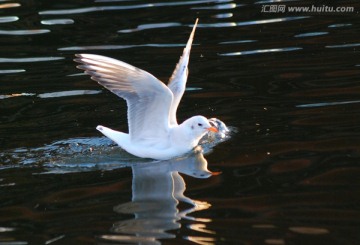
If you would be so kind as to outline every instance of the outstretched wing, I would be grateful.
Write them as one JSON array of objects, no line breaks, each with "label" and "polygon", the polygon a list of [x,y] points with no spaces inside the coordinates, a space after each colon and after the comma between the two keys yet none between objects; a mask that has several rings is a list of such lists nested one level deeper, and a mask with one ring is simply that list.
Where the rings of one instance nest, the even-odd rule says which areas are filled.
[{"label": "outstretched wing", "polygon": [[128,108],[128,124],[131,140],[140,140],[158,138],[163,138],[168,133],[169,127],[169,113],[173,98],[173,95],[169,88],[151,74],[145,71],[128,64],[121,61],[103,56],[90,54],[76,54],[76,62],[81,63],[77,68],[85,70],[85,73],[90,75],[92,79],[96,81],[101,85],[120,97],[126,100]]},{"label": "outstretched wing", "polygon": [[177,125],[176,112],[181,99],[184,93],[186,87],[186,83],[188,75],[188,66],[191,48],[196,28],[197,26],[198,20],[197,18],[191,33],[185,48],[181,57],[174,70],[172,75],[169,80],[168,85],[169,88],[172,92],[174,96],[170,109],[170,125]]}]

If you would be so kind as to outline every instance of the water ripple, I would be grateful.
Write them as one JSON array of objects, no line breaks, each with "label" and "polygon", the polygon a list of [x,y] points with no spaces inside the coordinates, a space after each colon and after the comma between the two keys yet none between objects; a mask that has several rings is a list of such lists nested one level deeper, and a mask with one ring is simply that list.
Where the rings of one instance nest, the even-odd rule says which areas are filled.
[{"label": "water ripple", "polygon": [[[130,0],[96,0],[93,2],[100,3],[107,3],[112,2],[110,3],[117,2],[127,2]],[[136,1],[140,1],[138,0],[132,0],[135,2]]]},{"label": "water ripple", "polygon": [[68,47],[58,48],[59,51],[65,51],[92,50],[106,50],[125,49],[133,48],[146,47],[158,47],[162,48],[167,47],[182,47],[186,45],[184,44],[141,44],[139,45],[104,45],[84,46],[76,46]]},{"label": "water ripple", "polygon": [[300,47],[287,47],[283,48],[279,48],[265,49],[252,50],[237,52],[226,53],[218,54],[221,56],[233,56],[248,55],[264,53],[282,52],[284,52],[300,50],[303,49]]},{"label": "water ripple", "polygon": [[229,41],[221,42],[218,44],[235,44],[246,43],[257,42],[257,40],[237,40],[233,41]]},{"label": "water ripple", "polygon": [[60,15],[73,14],[90,13],[88,12],[102,11],[104,7],[86,7],[84,8],[69,9],[57,10],[52,10],[40,11],[39,14],[42,15]]},{"label": "water ripple", "polygon": [[32,93],[14,93],[16,94],[1,95],[0,94],[0,99],[5,99],[17,97],[24,96],[33,96],[36,94]]},{"label": "water ripple", "polygon": [[328,32],[306,32],[308,33],[303,33],[295,35],[294,37],[302,38],[303,37],[310,37],[317,36],[326,35],[330,33]]},{"label": "water ripple", "polygon": [[43,20],[42,19],[41,24],[46,25],[56,25],[73,24],[74,22],[74,20],[72,19],[53,19],[49,20]]},{"label": "water ripple", "polygon": [[34,35],[48,33],[51,31],[47,29],[36,29],[34,30],[0,30],[0,35]]},{"label": "water ripple", "polygon": [[330,231],[328,229],[319,227],[289,227],[289,230],[296,233],[311,235],[319,235],[330,233]]},{"label": "water ripple", "polygon": [[157,23],[147,24],[139,25],[137,28],[133,29],[127,29],[117,31],[120,33],[128,33],[145,30],[150,29],[164,28],[171,27],[176,27],[181,26],[181,23],[175,22],[169,22],[167,23]]},{"label": "water ripple", "polygon": [[69,91],[65,91],[55,92],[43,93],[38,95],[39,98],[50,98],[65,97],[72,96],[85,95],[89,95],[98,94],[102,92],[101,90],[73,90]]},{"label": "water ripple", "polygon": [[11,232],[17,230],[15,228],[9,227],[0,227],[0,232]]},{"label": "water ripple", "polygon": [[102,92],[101,90],[71,90],[69,91],[65,91],[51,92],[39,94],[31,93],[17,93],[4,95],[0,95],[0,99],[6,99],[24,96],[36,96],[43,99],[53,98],[64,97],[74,96],[85,95],[91,95],[98,94]]},{"label": "water ripple", "polygon": [[281,22],[297,20],[308,18],[310,18],[310,16],[295,16],[293,17],[285,17],[281,18],[267,19],[261,20],[249,21],[239,22],[238,21],[237,26],[245,26],[250,25],[265,24]]},{"label": "water ripple", "polygon": [[225,4],[220,4],[212,6],[198,7],[193,7],[190,9],[197,10],[214,10],[229,9],[233,9],[237,7],[243,6],[243,5],[232,3],[229,3]]},{"label": "water ripple", "polygon": [[233,13],[220,13],[222,14],[218,14],[211,16],[214,18],[222,19],[229,18],[233,17]]},{"label": "water ripple", "polygon": [[5,4],[0,4],[0,9],[10,8],[19,7],[22,5],[18,3],[3,3]]},{"label": "water ripple", "polygon": [[324,46],[327,48],[346,48],[355,47],[359,47],[360,45],[360,43],[347,43],[347,44],[331,45]]},{"label": "water ripple", "polygon": [[333,106],[340,105],[353,104],[360,103],[360,100],[356,100],[352,101],[348,101],[332,102],[323,102],[319,103],[305,104],[298,105],[295,107],[302,108],[311,108],[320,107]]},{"label": "water ripple", "polygon": [[0,23],[5,23],[14,22],[20,19],[16,16],[3,16],[5,17],[0,17]]},{"label": "water ripple", "polygon": [[0,63],[26,63],[35,62],[52,61],[66,59],[63,57],[30,57],[28,58],[0,58]]},{"label": "water ripple", "polygon": [[27,70],[21,69],[11,69],[9,70],[0,70],[0,74],[11,74],[24,72]]},{"label": "water ripple", "polygon": [[352,24],[350,23],[340,23],[338,24],[334,24],[327,26],[330,28],[336,28],[345,27],[352,26]]},{"label": "water ripple", "polygon": [[198,27],[203,28],[211,28],[226,27],[243,26],[256,25],[263,24],[267,24],[281,22],[297,20],[308,18],[310,18],[310,16],[296,16],[294,17],[275,18],[271,19],[255,20],[251,21],[235,22],[228,22],[214,23],[204,24],[206,23],[200,24],[198,24]]},{"label": "water ripple", "polygon": [[253,4],[259,4],[274,3],[278,3],[291,2],[295,2],[299,0],[260,0],[262,1],[258,1]]},{"label": "water ripple", "polygon": [[183,1],[175,2],[162,2],[156,3],[138,4],[134,5],[116,6],[102,6],[90,7],[71,9],[54,10],[50,10],[40,11],[39,14],[42,15],[61,15],[72,14],[87,13],[99,11],[125,10],[138,9],[148,8],[153,7],[176,6],[191,5],[198,4],[215,2],[216,3],[220,1],[218,0],[209,1],[207,0],[196,0],[194,1],[187,1],[181,2]]},{"label": "water ripple", "polygon": [[219,22],[221,23],[216,23],[202,24],[198,24],[198,28],[215,28],[232,27],[236,27],[237,25],[237,23],[235,22]]}]

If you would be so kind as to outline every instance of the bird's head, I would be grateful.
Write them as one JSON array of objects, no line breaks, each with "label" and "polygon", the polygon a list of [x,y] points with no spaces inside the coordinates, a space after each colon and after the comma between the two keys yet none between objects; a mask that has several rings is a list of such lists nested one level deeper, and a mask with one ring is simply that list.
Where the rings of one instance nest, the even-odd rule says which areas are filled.
[{"label": "bird's head", "polygon": [[202,137],[204,135],[209,131],[216,132],[218,132],[218,129],[210,124],[209,120],[206,118],[202,116],[194,116],[187,120],[187,126],[188,126],[191,133],[192,134],[196,136]]}]

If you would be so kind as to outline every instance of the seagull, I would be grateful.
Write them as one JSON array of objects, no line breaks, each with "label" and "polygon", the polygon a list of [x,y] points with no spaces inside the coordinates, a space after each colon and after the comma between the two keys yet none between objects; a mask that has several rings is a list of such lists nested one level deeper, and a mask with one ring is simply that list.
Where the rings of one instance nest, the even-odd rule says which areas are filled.
[{"label": "seagull", "polygon": [[159,160],[167,160],[181,156],[191,151],[198,145],[201,138],[209,132],[218,132],[217,128],[211,125],[208,119],[200,115],[191,117],[180,124],[178,124],[176,116],[177,109],[185,90],[188,73],[188,67],[190,52],[198,20],[197,18],[186,46],[180,59],[168,82],[167,86],[162,82],[151,74],[143,70],[121,61],[111,58],[99,55],[91,54],[76,54],[74,61],[82,64],[77,66],[77,68],[84,70],[86,74],[90,75],[92,80],[96,81],[110,91],[120,97],[126,100],[128,109],[127,112],[129,133],[121,132],[99,125],[96,129],[109,138],[130,154],[143,158],[149,158]]}]

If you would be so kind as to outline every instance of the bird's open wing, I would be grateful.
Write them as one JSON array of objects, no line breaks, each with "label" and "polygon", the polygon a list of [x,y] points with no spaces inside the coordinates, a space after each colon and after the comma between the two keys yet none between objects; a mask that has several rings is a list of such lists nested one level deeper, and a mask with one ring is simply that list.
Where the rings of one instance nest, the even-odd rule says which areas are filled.
[{"label": "bird's open wing", "polygon": [[170,109],[170,125],[177,125],[176,112],[181,99],[184,93],[186,87],[186,83],[188,75],[188,66],[191,48],[194,36],[198,21],[197,18],[191,33],[185,48],[181,57],[174,70],[172,75],[169,80],[168,85],[169,88],[172,92],[174,96]]},{"label": "bird's open wing", "polygon": [[128,123],[131,140],[144,140],[156,138],[161,138],[167,135],[169,128],[169,113],[171,104],[173,99],[173,95],[169,88],[151,74],[145,71],[128,64],[121,61],[103,56],[90,54],[77,54],[75,61],[82,64],[77,67],[86,71],[84,72],[92,77],[91,78],[115,94],[125,99],[128,107]]}]

